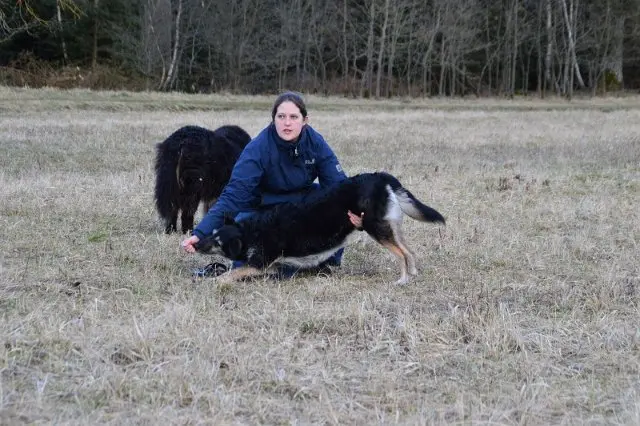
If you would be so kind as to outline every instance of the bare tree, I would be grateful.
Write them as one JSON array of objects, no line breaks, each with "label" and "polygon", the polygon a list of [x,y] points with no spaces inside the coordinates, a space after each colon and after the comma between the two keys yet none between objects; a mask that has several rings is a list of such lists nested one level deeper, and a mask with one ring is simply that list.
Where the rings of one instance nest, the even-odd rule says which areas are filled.
[{"label": "bare tree", "polygon": [[417,37],[415,33],[416,23],[416,16],[417,6],[412,4],[409,8],[409,13],[406,24],[407,24],[407,44],[405,62],[406,89],[409,96],[413,96],[413,78],[412,78],[414,58],[413,57],[415,42]]},{"label": "bare tree", "polygon": [[624,44],[625,18],[619,16],[615,21],[616,22],[611,21],[607,23],[607,35],[606,40],[608,49],[603,56],[603,62],[600,67],[599,74],[602,74],[607,71],[611,72],[615,77],[618,83],[622,86],[624,78],[623,75]]},{"label": "bare tree", "polygon": [[170,88],[175,79],[175,77],[178,71],[178,54],[181,41],[181,24],[183,0],[174,0],[176,3],[176,10],[173,22],[173,38],[172,43],[171,56],[168,69],[164,79],[160,81],[159,90],[166,90]]},{"label": "bare tree", "polygon": [[390,0],[385,0],[384,7],[384,16],[382,24],[381,31],[378,56],[377,61],[377,69],[376,82],[375,97],[380,98],[381,79],[383,72],[383,63],[385,48],[385,44],[387,36],[387,31],[389,24],[389,6]]},{"label": "bare tree", "polygon": [[342,69],[342,77],[344,85],[350,85],[349,78],[349,50],[348,33],[349,17],[350,15],[348,5],[348,0],[343,0],[342,5],[342,35],[341,39],[342,45],[340,51],[341,51]]},{"label": "bare tree", "polygon": [[64,61],[64,62],[68,64],[69,60],[63,29],[62,15],[61,4],[61,0],[56,0],[56,15],[58,26],[58,30],[60,37],[61,45]]},{"label": "bare tree", "polygon": [[[31,1],[27,0],[0,2],[0,44],[9,41],[15,36],[42,26],[46,27],[50,25],[54,18],[48,18],[40,15],[33,6]],[[74,0],[56,0],[56,15],[55,19],[58,27],[62,27],[62,11],[68,12],[75,18],[80,17],[83,13],[82,9],[78,6]],[[66,51],[65,47],[62,51]]]},{"label": "bare tree", "polygon": [[545,57],[545,82],[543,92],[543,97],[546,92],[549,85],[553,81],[552,70],[552,64],[553,42],[554,38],[553,34],[552,17],[552,0],[546,0],[546,31],[547,41]]},{"label": "bare tree", "polygon": [[536,36],[536,43],[535,47],[537,52],[537,84],[536,89],[539,97],[543,97],[543,88],[544,84],[543,77],[543,58],[542,37],[542,33],[543,11],[544,1],[539,1],[537,11]]},{"label": "bare tree", "polygon": [[328,35],[333,29],[334,18],[330,14],[329,4],[324,1],[309,0],[309,9],[308,38],[307,42],[312,48],[312,63],[314,79],[313,84],[313,91],[324,91],[327,84],[327,68],[328,64],[333,58],[329,58],[329,49],[327,49],[330,37]]},{"label": "bare tree", "polygon": [[[405,3],[396,2],[395,7],[392,8],[391,33],[389,41],[389,53],[387,63],[385,96],[388,97],[392,95],[393,84],[395,72],[395,66],[396,54],[400,48],[399,43],[400,36],[405,36],[412,31],[407,31],[409,16],[408,12],[411,8],[411,6]],[[398,71],[398,79],[402,78]]]},{"label": "bare tree", "polygon": [[376,0],[369,0],[368,15],[368,32],[366,54],[366,69],[363,77],[361,86],[360,97],[365,96],[365,87],[367,96],[370,96],[372,89],[372,79],[374,59],[374,33],[376,21]]},{"label": "bare tree", "polygon": [[[439,2],[436,6],[435,15],[432,22],[425,24],[430,26],[430,29],[424,28],[423,32],[425,39],[422,40],[422,45],[426,40],[426,45],[422,54],[421,69],[422,72],[421,77],[422,93],[430,96],[432,84],[431,79],[432,69],[432,56],[434,55],[436,39],[440,33],[441,28],[442,14],[441,5]],[[442,45],[445,41],[441,41]]]},{"label": "bare tree", "polygon": [[91,65],[92,69],[95,69],[97,65],[98,49],[98,43],[99,21],[99,0],[93,0],[93,35],[92,56]]},{"label": "bare tree", "polygon": [[132,55],[137,58],[138,70],[148,77],[147,82],[147,90],[151,85],[151,80],[154,76],[158,76],[157,88],[161,88],[167,80],[167,66],[171,50],[172,42],[171,29],[172,25],[171,12],[171,4],[170,0],[145,0],[141,7],[141,33],[139,38],[132,37],[130,41],[133,46],[134,51]]},{"label": "bare tree", "polygon": [[573,70],[570,73],[571,77],[568,83],[568,96],[571,97],[573,92],[573,80],[574,72],[575,70],[575,76],[578,80],[578,83],[581,88],[585,87],[578,64],[576,56],[575,35],[577,6],[578,0],[570,0],[569,10],[567,10],[567,5],[566,0],[561,0],[562,9],[567,33],[568,49],[567,53],[569,57],[570,66]]},{"label": "bare tree", "polygon": [[510,85],[509,90],[509,94],[512,98],[515,94],[516,78],[516,67],[518,54],[519,40],[519,22],[518,18],[519,14],[519,7],[518,0],[513,0],[512,5],[512,13],[513,17],[512,19],[513,27],[512,35],[513,41],[512,45],[511,66]]}]

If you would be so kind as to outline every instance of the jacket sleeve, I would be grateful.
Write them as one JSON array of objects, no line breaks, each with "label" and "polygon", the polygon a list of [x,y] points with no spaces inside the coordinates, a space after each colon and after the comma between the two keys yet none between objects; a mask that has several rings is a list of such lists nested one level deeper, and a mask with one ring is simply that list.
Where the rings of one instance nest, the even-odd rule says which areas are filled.
[{"label": "jacket sleeve", "polygon": [[193,231],[193,235],[198,236],[201,240],[204,236],[212,234],[214,230],[220,228],[224,222],[225,215],[229,214],[233,216],[240,212],[254,208],[260,200],[259,187],[264,171],[261,159],[260,148],[257,144],[249,144],[243,151],[234,167],[229,181],[218,199]]},{"label": "jacket sleeve", "polygon": [[327,188],[347,178],[347,177],[333,151],[321,135],[316,132],[315,137],[318,149],[318,164],[317,168],[319,183],[322,188]]}]

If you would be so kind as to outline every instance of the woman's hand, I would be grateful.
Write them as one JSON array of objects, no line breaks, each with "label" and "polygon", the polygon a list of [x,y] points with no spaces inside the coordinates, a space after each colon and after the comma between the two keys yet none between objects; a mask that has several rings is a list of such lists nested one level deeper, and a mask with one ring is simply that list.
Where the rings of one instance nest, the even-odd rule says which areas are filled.
[{"label": "woman's hand", "polygon": [[353,213],[349,210],[348,212],[348,216],[351,222],[357,230],[362,230],[362,228],[364,212],[362,212],[359,216]]},{"label": "woman's hand", "polygon": [[186,252],[191,253],[195,253],[196,251],[194,245],[199,242],[199,238],[194,235],[184,240],[181,245]]}]

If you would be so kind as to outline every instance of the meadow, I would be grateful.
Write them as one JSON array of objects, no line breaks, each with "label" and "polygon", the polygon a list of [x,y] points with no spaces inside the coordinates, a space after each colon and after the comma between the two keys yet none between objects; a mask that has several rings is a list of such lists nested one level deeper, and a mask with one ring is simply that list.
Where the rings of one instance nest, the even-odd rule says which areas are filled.
[{"label": "meadow", "polygon": [[301,276],[288,280],[261,279],[219,286],[211,279],[192,279],[190,270],[213,260],[201,254],[189,255],[180,249],[181,235],[164,235],[153,201],[155,145],[185,123],[214,128],[224,124],[239,124],[253,136],[269,122],[272,97],[39,90],[0,88],[0,424],[355,424],[437,425],[442,424],[640,424],[640,98],[477,100],[358,100],[309,96],[310,123],[326,137],[348,174],[382,169],[396,175],[410,191],[448,218],[446,227],[404,219],[405,235],[418,260],[419,274],[406,286],[393,285],[400,268],[391,254],[362,234],[346,249],[343,266],[329,276]]}]

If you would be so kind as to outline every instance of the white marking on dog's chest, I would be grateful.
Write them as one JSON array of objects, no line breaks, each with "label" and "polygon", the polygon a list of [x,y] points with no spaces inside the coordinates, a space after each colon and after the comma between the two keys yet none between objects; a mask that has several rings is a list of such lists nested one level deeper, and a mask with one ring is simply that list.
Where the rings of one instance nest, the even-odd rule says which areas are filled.
[{"label": "white marking on dog's chest", "polygon": [[330,257],[338,250],[350,244],[355,240],[357,240],[360,233],[351,232],[344,240],[341,244],[320,253],[299,257],[281,257],[272,262],[275,264],[285,264],[300,268],[308,268],[317,266]]},{"label": "white marking on dog's chest", "polygon": [[320,253],[299,257],[281,257],[275,260],[273,263],[284,264],[300,268],[307,268],[317,266],[321,263],[326,260],[330,257],[338,250],[344,246],[344,244],[340,245]]}]

